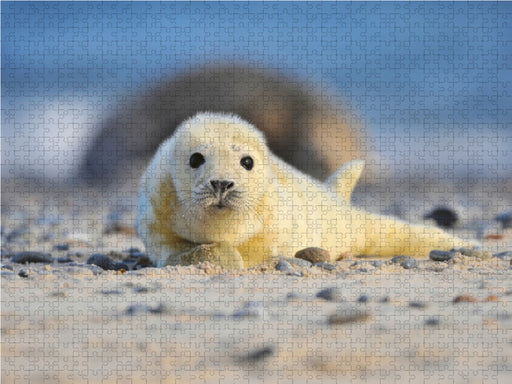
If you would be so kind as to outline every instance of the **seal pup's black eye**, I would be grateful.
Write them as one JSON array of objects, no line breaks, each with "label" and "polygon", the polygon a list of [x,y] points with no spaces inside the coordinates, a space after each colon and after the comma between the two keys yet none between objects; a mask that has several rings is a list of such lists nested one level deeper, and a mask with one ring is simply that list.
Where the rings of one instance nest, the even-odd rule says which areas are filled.
[{"label": "seal pup's black eye", "polygon": [[189,160],[189,163],[192,168],[197,168],[202,165],[205,161],[204,156],[200,153],[196,153],[192,154]]},{"label": "seal pup's black eye", "polygon": [[250,170],[252,169],[254,165],[254,161],[253,160],[250,156],[246,156],[241,159],[240,163],[246,170]]}]

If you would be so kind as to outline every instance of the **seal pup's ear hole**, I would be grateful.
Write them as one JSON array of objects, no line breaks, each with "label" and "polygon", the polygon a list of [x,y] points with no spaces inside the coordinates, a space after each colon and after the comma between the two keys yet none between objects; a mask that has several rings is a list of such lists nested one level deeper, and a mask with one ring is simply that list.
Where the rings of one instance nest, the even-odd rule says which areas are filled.
[{"label": "seal pup's ear hole", "polygon": [[240,163],[246,170],[250,170],[253,168],[254,164],[254,163],[253,159],[249,156],[246,156],[241,159]]},{"label": "seal pup's ear hole", "polygon": [[197,153],[192,154],[189,160],[189,163],[192,168],[197,168],[203,164],[205,163],[205,161],[204,157],[201,153]]}]

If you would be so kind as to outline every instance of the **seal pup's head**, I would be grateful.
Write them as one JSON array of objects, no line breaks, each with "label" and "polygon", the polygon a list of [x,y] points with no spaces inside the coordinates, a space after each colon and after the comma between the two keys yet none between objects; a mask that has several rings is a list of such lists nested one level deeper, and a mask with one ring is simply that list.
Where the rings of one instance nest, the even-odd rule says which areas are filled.
[{"label": "seal pup's head", "polygon": [[175,224],[176,232],[191,241],[200,243],[225,241],[232,243],[238,243],[244,241],[261,228],[262,220],[258,210],[266,191],[266,180],[268,180],[268,151],[264,137],[254,126],[234,115],[214,113],[201,113],[183,122],[168,141],[162,144],[167,155],[159,159],[166,162],[174,184],[176,197],[175,208],[180,218]]}]

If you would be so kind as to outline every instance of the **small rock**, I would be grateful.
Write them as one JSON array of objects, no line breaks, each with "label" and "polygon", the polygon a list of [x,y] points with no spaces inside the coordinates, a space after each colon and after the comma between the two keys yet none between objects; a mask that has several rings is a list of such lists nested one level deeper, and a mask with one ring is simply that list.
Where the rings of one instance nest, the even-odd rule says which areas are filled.
[{"label": "small rock", "polygon": [[101,290],[101,293],[105,295],[119,295],[123,294],[123,292],[122,290],[114,289],[103,289],[105,290]]},{"label": "small rock", "polygon": [[277,271],[286,272],[294,272],[295,270],[292,265],[288,262],[283,260],[281,260],[276,264],[275,268]]},{"label": "small rock", "polygon": [[27,278],[29,277],[29,273],[26,271],[22,269],[18,272],[18,276],[22,277],[23,278]]},{"label": "small rock", "polygon": [[345,300],[340,289],[336,287],[332,287],[321,290],[317,293],[315,297],[323,299],[327,301],[337,302],[341,302],[345,301]]},{"label": "small rock", "polygon": [[499,301],[499,297],[496,295],[490,295],[483,301],[488,302],[495,302]]},{"label": "small rock", "polygon": [[499,214],[495,217],[495,220],[499,222],[501,225],[503,229],[505,229],[512,228],[512,210],[504,212],[503,212]]},{"label": "small rock", "polygon": [[430,318],[425,321],[425,325],[430,326],[438,326],[440,324],[440,320],[437,318]]},{"label": "small rock", "polygon": [[7,277],[16,276],[16,274],[12,271],[6,270],[2,270],[1,269],[0,274],[2,277]]},{"label": "small rock", "polygon": [[73,261],[73,260],[68,257],[68,256],[65,256],[57,258],[57,262],[60,263],[69,263]]},{"label": "small rock", "polygon": [[384,264],[385,263],[381,260],[369,260],[368,262],[373,266],[376,268],[382,268],[382,267]]},{"label": "small rock", "polygon": [[129,315],[134,315],[138,313],[144,313],[161,314],[168,313],[171,311],[161,303],[158,306],[154,307],[148,306],[150,305],[140,304],[135,304],[131,305],[126,309],[125,313]]},{"label": "small rock", "polygon": [[127,270],[130,268],[124,263],[120,262],[116,262],[109,257],[105,255],[101,254],[94,254],[87,259],[87,264],[95,265],[105,270],[113,270],[118,271],[123,270]]},{"label": "small rock", "polygon": [[257,318],[263,315],[263,303],[261,302],[253,301],[249,301],[244,304],[244,307],[234,312],[232,316],[237,319],[246,318]]},{"label": "small rock", "polygon": [[445,228],[452,228],[456,225],[459,220],[457,213],[453,209],[443,206],[439,206],[441,207],[437,207],[430,212],[424,216],[424,219],[433,219],[438,226]]},{"label": "small rock", "polygon": [[264,359],[273,355],[274,353],[274,347],[272,346],[265,346],[265,347],[258,349],[255,350],[247,353],[247,355],[242,357],[238,359],[240,363],[241,362],[256,362]]},{"label": "small rock", "polygon": [[11,262],[22,264],[29,263],[52,263],[54,260],[52,256],[48,253],[29,251],[23,251],[15,254],[11,260]]},{"label": "small rock", "polygon": [[487,251],[477,247],[471,248],[466,248],[462,247],[464,248],[456,248],[452,249],[452,252],[456,252],[460,253],[465,256],[477,258],[482,260],[489,259],[493,257],[492,253],[489,251]]},{"label": "small rock", "polygon": [[413,257],[404,255],[399,255],[401,256],[396,256],[391,259],[391,263],[398,263],[405,269],[410,269],[417,268],[418,264],[417,260]]},{"label": "small rock", "polygon": [[434,261],[439,261],[443,262],[451,260],[456,254],[455,252],[438,250],[432,250],[429,255],[429,258]]},{"label": "small rock", "polygon": [[137,286],[134,288],[134,292],[137,293],[146,293],[150,292],[150,289],[148,287],[142,286]]},{"label": "small rock", "polygon": [[391,298],[389,296],[386,296],[382,297],[379,301],[379,303],[389,303],[391,302]]},{"label": "small rock", "polygon": [[350,323],[357,322],[367,321],[371,317],[369,311],[362,310],[355,308],[351,308],[341,311],[335,312],[337,313],[331,314],[328,318],[328,325],[337,325]]},{"label": "small rock", "polygon": [[330,261],[330,256],[329,252],[321,248],[315,247],[310,247],[301,250],[296,253],[294,257],[297,258],[309,261],[313,264]]},{"label": "small rock", "polygon": [[370,299],[368,295],[361,295],[358,299],[357,301],[361,303],[366,303],[370,301]]},{"label": "small rock", "polygon": [[279,257],[279,260],[285,261],[289,262],[292,266],[300,268],[310,268],[312,265],[312,263],[306,260],[298,258],[284,257]]},{"label": "small rock", "polygon": [[[132,269],[137,270],[144,268],[153,267],[154,267],[154,265],[150,258],[144,254],[139,254],[142,256],[139,256],[133,265]],[[137,254],[132,254],[132,256],[135,255]]]},{"label": "small rock", "polygon": [[54,249],[60,251],[68,251],[70,249],[70,245],[68,244],[58,244],[54,246]]},{"label": "small rock", "polygon": [[6,270],[13,271],[13,267],[9,265],[3,264],[1,264],[1,268],[2,270]]},{"label": "small rock", "polygon": [[427,307],[427,304],[423,302],[419,301],[413,301],[409,303],[409,305],[412,309],[413,308],[423,309]]},{"label": "small rock", "polygon": [[499,258],[503,260],[511,260],[512,262],[512,251],[504,251],[506,252],[502,252],[494,254],[493,256]]},{"label": "small rock", "polygon": [[470,302],[477,302],[478,300],[474,297],[470,295],[460,295],[453,299],[453,303]]},{"label": "small rock", "polygon": [[129,253],[131,255],[139,253],[140,253],[142,252],[138,249],[140,248],[132,247],[125,251],[125,252]]},{"label": "small rock", "polygon": [[64,292],[60,291],[56,291],[51,293],[51,297],[62,298],[67,297],[67,294]]},{"label": "small rock", "polygon": [[129,236],[134,236],[136,235],[136,231],[134,227],[120,223],[113,223],[106,226],[103,232],[105,235],[120,234],[126,235]]},{"label": "small rock", "polygon": [[319,268],[324,269],[328,271],[331,271],[336,269],[336,267],[332,264],[328,262],[318,262],[320,263],[316,263],[313,265]]}]

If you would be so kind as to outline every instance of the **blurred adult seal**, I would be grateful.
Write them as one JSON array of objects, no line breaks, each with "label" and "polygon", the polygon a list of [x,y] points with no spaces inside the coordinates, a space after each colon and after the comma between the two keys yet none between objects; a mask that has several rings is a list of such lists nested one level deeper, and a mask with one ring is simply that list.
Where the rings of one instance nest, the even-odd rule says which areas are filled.
[{"label": "blurred adult seal", "polygon": [[172,136],[161,145],[146,170],[141,181],[138,227],[138,233],[145,244],[149,256],[157,266],[197,263],[201,261],[210,261],[228,268],[248,267],[267,261],[274,256],[292,256],[300,249],[316,246],[326,249],[334,261],[348,254],[388,257],[402,254],[427,257],[432,249],[448,249],[475,244],[455,237],[437,228],[411,224],[392,217],[372,214],[349,204],[351,192],[362,170],[363,163],[359,161],[351,162],[343,166],[324,183],[316,180],[292,167],[273,154],[268,148],[263,134],[252,125],[237,116],[204,112],[183,122]]},{"label": "blurred adult seal", "polygon": [[94,182],[109,183],[130,180],[136,185],[147,163],[161,142],[172,134],[181,122],[199,112],[207,111],[233,113],[256,126],[265,134],[269,148],[277,155],[300,170],[319,179],[324,179],[341,164],[352,159],[367,159],[367,142],[363,124],[350,109],[331,93],[319,88],[317,84],[307,84],[281,74],[242,66],[207,67],[207,68],[187,73],[155,85],[118,105],[114,113],[106,119],[86,154],[81,167],[81,178]]}]

